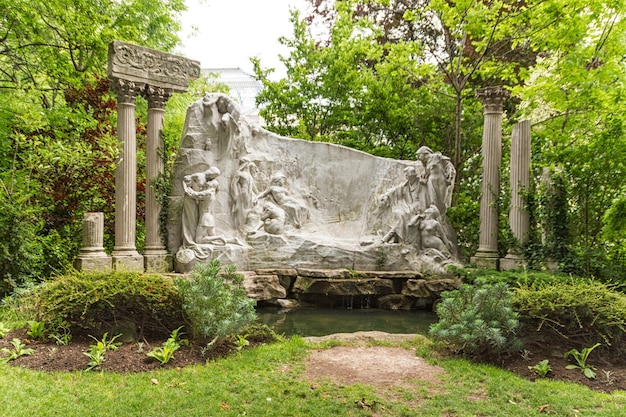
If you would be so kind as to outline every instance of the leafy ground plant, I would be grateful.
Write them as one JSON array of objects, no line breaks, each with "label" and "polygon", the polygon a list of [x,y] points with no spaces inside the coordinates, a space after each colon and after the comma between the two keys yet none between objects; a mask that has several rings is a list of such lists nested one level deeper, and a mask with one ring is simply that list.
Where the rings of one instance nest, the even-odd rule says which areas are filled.
[{"label": "leafy ground plant", "polygon": [[180,339],[180,335],[179,333],[182,326],[173,331],[171,335],[163,345],[162,347],[157,347],[153,349],[149,352],[146,355],[155,359],[161,363],[162,365],[167,364],[170,360],[174,358],[174,353],[180,349],[181,345],[189,343],[186,339]]},{"label": "leafy ground plant", "polygon": [[97,342],[95,344],[90,345],[89,349],[83,354],[89,358],[87,370],[90,370],[102,365],[105,359],[105,355],[108,350],[116,350],[122,344],[114,341],[122,335],[119,334],[115,336],[108,340],[108,333],[105,332],[101,340],[99,340],[93,336],[89,336]]},{"label": "leafy ground plant", "polygon": [[588,348],[583,348],[580,352],[576,349],[572,349],[564,354],[564,358],[566,359],[571,356],[573,357],[576,362],[576,364],[567,365],[566,369],[580,369],[585,376],[590,379],[595,379],[596,375],[594,366],[587,363],[588,357],[592,351],[600,345],[600,343],[596,343],[596,344]]},{"label": "leafy ground plant", "polygon": [[14,338],[11,343],[13,346],[13,350],[5,348],[1,350],[4,354],[8,354],[10,356],[0,358],[0,364],[19,358],[21,356],[34,354],[35,350],[31,348],[25,348],[26,345],[18,338]]},{"label": "leafy ground plant", "polygon": [[528,366],[528,369],[534,372],[538,376],[542,378],[546,377],[547,375],[551,370],[551,366],[549,364],[549,359],[545,359],[534,365],[530,366]]},{"label": "leafy ground plant", "polygon": [[28,323],[29,329],[27,332],[28,335],[35,339],[42,339],[44,338],[45,328],[45,323],[41,321],[29,321]]},{"label": "leafy ground plant", "polygon": [[9,332],[11,329],[5,326],[6,325],[2,322],[0,322],[0,338],[4,338]]}]

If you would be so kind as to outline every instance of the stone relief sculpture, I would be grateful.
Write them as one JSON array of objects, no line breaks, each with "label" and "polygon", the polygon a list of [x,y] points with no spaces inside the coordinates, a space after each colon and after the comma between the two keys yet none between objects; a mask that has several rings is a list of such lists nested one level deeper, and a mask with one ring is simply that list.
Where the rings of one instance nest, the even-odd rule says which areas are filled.
[{"label": "stone relief sculpture", "polygon": [[456,172],[449,158],[445,157],[438,152],[434,153],[430,148],[423,146],[416,153],[416,158],[421,164],[421,174],[417,175],[417,169],[414,165],[405,168],[406,181],[383,194],[380,199],[382,209],[392,211],[394,220],[390,229],[382,238],[382,243],[395,243],[414,244],[421,251],[428,249],[437,250],[440,255],[446,258],[452,258],[456,251],[449,232],[444,226],[446,209],[450,206],[452,189]]},{"label": "stone relief sculpture", "polygon": [[254,174],[258,169],[254,163],[244,156],[239,161],[239,167],[237,171],[233,176],[231,182],[230,189],[232,200],[232,217],[234,225],[237,229],[243,228],[247,221],[248,215],[256,202],[257,189]]},{"label": "stone relief sculpture", "polygon": [[[181,270],[192,260],[201,261],[216,257],[243,270],[284,267],[336,268],[441,271],[458,260],[455,235],[446,217],[456,172],[449,158],[426,147],[419,148],[415,161],[402,161],[377,157],[338,145],[281,137],[248,122],[232,99],[220,93],[210,93],[190,106],[173,172],[168,249],[176,254]],[[206,175],[214,167],[220,174]]]},{"label": "stone relief sculpture", "polygon": [[291,195],[287,185],[287,178],[281,171],[274,173],[269,187],[265,191],[258,195],[257,199],[260,200],[266,198],[285,212],[286,221],[298,229],[302,227],[303,222],[309,218],[309,212],[304,202]]}]

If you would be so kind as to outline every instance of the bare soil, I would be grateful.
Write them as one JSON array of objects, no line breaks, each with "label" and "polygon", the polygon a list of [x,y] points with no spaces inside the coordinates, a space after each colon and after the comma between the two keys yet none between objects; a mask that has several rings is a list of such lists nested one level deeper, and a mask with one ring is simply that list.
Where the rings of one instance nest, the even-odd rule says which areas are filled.
[{"label": "bare soil", "polygon": [[[436,376],[445,371],[416,356],[413,350],[398,347],[372,346],[373,339],[394,342],[414,339],[417,335],[398,335],[379,332],[356,332],[358,333],[332,335],[325,338],[343,341],[348,345],[324,349],[313,349],[307,362],[306,377],[311,380],[319,378],[328,378],[341,384],[363,383],[381,387],[393,385],[402,385],[413,379],[424,379],[436,382]],[[591,353],[588,362],[596,367],[597,378],[588,380],[578,369],[569,370],[565,368],[571,361],[563,359],[563,353],[570,349],[557,339],[546,340],[545,336],[539,337],[525,340],[526,352],[503,358],[496,365],[533,381],[538,377],[527,367],[547,358],[552,369],[547,378],[577,383],[598,391],[609,392],[616,390],[626,390],[626,361],[608,357],[607,351],[599,348]],[[209,360],[235,353],[236,349],[232,341],[223,341],[203,357],[202,352],[205,341],[193,341],[176,352],[174,359],[164,365],[145,355],[153,348],[162,345],[163,340],[145,340],[140,343],[126,343],[114,351],[108,351],[101,369],[110,372],[139,372],[167,368],[178,368],[193,364],[202,364]],[[12,332],[0,341],[0,348],[12,349],[11,339],[18,338],[35,350],[34,354],[9,361],[10,365],[44,371],[78,371],[86,369],[89,359],[84,353],[95,341],[85,335],[76,335],[68,345],[60,346],[51,341],[31,340],[23,330]],[[313,342],[323,342],[324,338],[309,338]]]}]

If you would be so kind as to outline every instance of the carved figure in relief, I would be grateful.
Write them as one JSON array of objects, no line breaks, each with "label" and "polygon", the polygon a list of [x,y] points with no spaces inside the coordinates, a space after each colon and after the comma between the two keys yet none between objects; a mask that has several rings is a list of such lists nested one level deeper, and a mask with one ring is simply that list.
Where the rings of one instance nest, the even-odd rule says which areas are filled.
[{"label": "carved figure in relief", "polygon": [[411,221],[411,225],[417,227],[418,230],[416,243],[420,250],[424,251],[430,249],[434,249],[440,252],[445,258],[450,258],[454,252],[454,248],[448,237],[440,221],[440,213],[436,205],[432,205],[423,212],[416,215]]},{"label": "carved figure in relief", "polygon": [[274,204],[270,202],[266,202],[263,206],[263,211],[260,219],[263,222],[261,226],[267,233],[272,234],[279,235],[284,232],[285,220],[285,214],[284,210]]},{"label": "carved figure in relief", "polygon": [[183,233],[183,247],[193,249],[197,257],[202,259],[208,257],[211,252],[202,245],[211,244],[219,244],[224,245],[228,241],[222,236],[216,234],[213,207],[219,191],[219,185],[217,178],[220,174],[218,167],[212,167],[205,171],[188,175],[183,178],[183,188],[185,193],[183,201],[183,217],[182,221]]},{"label": "carved figure in relief", "polygon": [[441,216],[445,216],[448,207],[450,207],[456,171],[450,159],[437,152],[436,153],[426,146],[421,146],[416,153],[416,157],[421,163],[424,170],[420,179],[427,184],[427,205],[434,204],[440,212]]},{"label": "carved figure in relief", "polygon": [[285,212],[286,221],[292,224],[297,228],[301,228],[303,221],[309,217],[309,212],[306,204],[293,197],[290,193],[287,187],[287,178],[282,172],[278,172],[273,175],[268,189],[261,193],[258,197],[259,200],[267,198],[279,207]]},{"label": "carved figure in relief", "polygon": [[255,164],[247,158],[240,158],[238,171],[233,176],[230,189],[232,201],[232,206],[231,211],[234,227],[240,229],[245,225],[248,214],[256,202],[256,195],[258,192],[255,184],[254,173],[258,171]]},{"label": "carved figure in relief", "polygon": [[239,123],[241,113],[239,105],[223,93],[206,93],[202,101],[204,117],[205,121],[211,129],[209,133],[212,137],[212,150],[217,161],[225,157],[235,157],[242,153],[243,141],[240,135],[241,131]]},{"label": "carved figure in relief", "polygon": [[380,199],[383,209],[390,210],[393,214],[394,222],[390,229],[382,238],[383,243],[413,243],[416,239],[417,229],[409,223],[417,214],[423,211],[425,207],[427,194],[426,185],[422,179],[420,179],[414,166],[409,166],[404,169],[406,178],[405,182],[387,191]]}]

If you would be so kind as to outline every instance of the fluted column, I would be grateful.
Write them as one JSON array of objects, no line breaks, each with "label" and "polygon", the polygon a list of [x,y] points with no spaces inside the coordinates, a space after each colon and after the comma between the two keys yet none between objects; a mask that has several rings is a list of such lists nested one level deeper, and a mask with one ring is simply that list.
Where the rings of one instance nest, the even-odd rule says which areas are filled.
[{"label": "fluted column", "polygon": [[517,244],[510,248],[506,257],[500,260],[501,269],[517,269],[524,265],[522,248],[528,240],[529,226],[529,214],[526,205],[526,200],[524,197],[524,192],[528,192],[530,185],[531,134],[529,121],[523,121],[513,126],[511,141],[510,176],[510,180],[511,198],[509,216],[509,224],[514,238]]},{"label": "fluted column", "polygon": [[483,102],[484,114],[484,125],[482,151],[483,155],[483,165],[480,210],[480,224],[479,249],[471,261],[481,267],[498,268],[498,211],[497,204],[500,185],[501,148],[502,134],[502,123],[503,103],[510,96],[509,90],[505,90],[500,86],[477,89],[476,96]]},{"label": "fluted column", "polygon": [[84,214],[82,226],[82,246],[78,255],[74,262],[74,267],[78,270],[110,270],[112,266],[112,258],[105,253],[103,245],[104,235],[104,214],[101,212],[89,212]]},{"label": "fluted column", "polygon": [[146,153],[146,174],[147,178],[145,220],[146,228],[146,237],[144,255],[146,271],[164,271],[170,269],[167,265],[171,262],[167,256],[167,252],[161,238],[159,218],[161,207],[157,200],[154,185],[154,179],[164,172],[163,147],[163,141],[161,135],[163,124],[165,104],[172,94],[171,90],[148,85],[145,92],[148,102],[147,140]]},{"label": "fluted column", "polygon": [[120,148],[120,153],[116,169],[115,183],[116,187],[115,196],[115,246],[112,254],[114,266],[129,270],[144,270],[143,257],[137,252],[135,243],[136,231],[136,136],[135,113],[135,99],[145,85],[122,79],[116,78],[113,81],[113,90],[118,94],[118,109],[117,132]]}]

